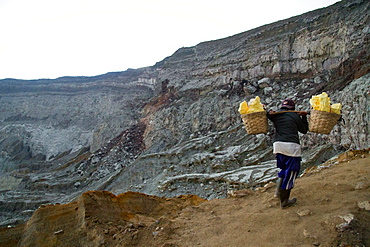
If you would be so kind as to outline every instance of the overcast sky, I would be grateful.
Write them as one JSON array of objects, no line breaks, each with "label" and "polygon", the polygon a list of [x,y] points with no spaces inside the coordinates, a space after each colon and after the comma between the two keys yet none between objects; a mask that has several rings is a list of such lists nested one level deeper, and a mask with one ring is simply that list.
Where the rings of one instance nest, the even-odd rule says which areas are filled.
[{"label": "overcast sky", "polygon": [[92,76],[115,71],[123,71],[129,68],[137,68],[150,66],[173,54],[178,48],[194,46],[201,42],[223,38],[252,29],[259,26],[298,15],[313,10],[331,5],[339,0],[172,0],[0,0],[0,79],[7,78],[25,79],[54,78],[65,76]]}]

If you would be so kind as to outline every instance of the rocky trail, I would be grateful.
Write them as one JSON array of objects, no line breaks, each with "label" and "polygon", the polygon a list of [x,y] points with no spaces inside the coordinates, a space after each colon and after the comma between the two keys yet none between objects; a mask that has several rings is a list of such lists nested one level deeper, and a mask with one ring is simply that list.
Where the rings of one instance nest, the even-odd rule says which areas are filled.
[{"label": "rocky trail", "polygon": [[296,205],[286,209],[280,209],[278,199],[273,197],[275,187],[272,182],[254,191],[248,190],[230,191],[229,198],[206,200],[194,195],[185,195],[172,198],[152,196],[136,192],[127,192],[116,196],[108,191],[91,191],[85,193],[72,203],[55,205],[45,205],[40,207],[26,224],[0,229],[0,246],[66,246],[324,246],[370,246],[370,182],[369,177],[370,149],[360,151],[347,151],[318,166],[308,169],[298,180],[291,194],[299,199]]}]

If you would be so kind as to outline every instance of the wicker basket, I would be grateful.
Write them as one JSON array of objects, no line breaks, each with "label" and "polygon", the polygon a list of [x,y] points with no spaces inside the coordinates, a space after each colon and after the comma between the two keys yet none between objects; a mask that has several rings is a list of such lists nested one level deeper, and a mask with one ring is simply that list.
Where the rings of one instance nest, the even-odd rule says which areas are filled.
[{"label": "wicker basket", "polygon": [[263,112],[258,112],[247,114],[241,116],[245,127],[248,134],[253,135],[257,134],[266,133],[268,132],[268,125],[266,113],[265,111],[261,111]]},{"label": "wicker basket", "polygon": [[323,134],[329,134],[330,132],[338,121],[340,119],[341,115],[339,114],[322,111],[315,110],[311,110],[311,112],[309,120],[309,131],[311,132]]}]

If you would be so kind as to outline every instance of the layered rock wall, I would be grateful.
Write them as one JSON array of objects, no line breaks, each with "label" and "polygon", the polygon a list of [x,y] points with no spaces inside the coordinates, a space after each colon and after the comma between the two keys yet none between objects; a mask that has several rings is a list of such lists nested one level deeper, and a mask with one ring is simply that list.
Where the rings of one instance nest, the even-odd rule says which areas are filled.
[{"label": "layered rock wall", "polygon": [[[135,83],[122,81],[116,78],[112,81],[107,75],[103,78],[88,78],[81,82],[76,79],[49,81],[27,81],[5,80],[1,83],[0,100],[2,107],[0,117],[2,157],[12,161],[31,159],[44,160],[50,160],[65,152],[77,151],[85,147],[91,147],[92,152],[96,151],[105,143],[136,122],[138,115],[138,110],[145,100],[152,96],[153,85],[144,81]],[[14,150],[16,145],[19,150]]]},{"label": "layered rock wall", "polygon": [[[325,90],[331,93],[344,88],[351,81],[364,75],[369,72],[369,40],[370,34],[368,10],[370,4],[365,1],[343,1],[328,8],[307,13],[303,15],[268,25],[224,39],[202,43],[194,47],[182,48],[174,54],[156,65],[159,71],[158,81],[169,80],[168,87],[179,97],[165,107],[152,113],[149,130],[154,134],[147,133],[149,147],[156,140],[168,139],[169,134],[179,138],[185,138],[189,133],[206,132],[210,129],[224,129],[234,124],[238,117],[234,110],[241,99],[248,99],[254,96],[259,95],[268,107],[274,107],[283,99],[289,97],[301,102],[316,93],[320,93]],[[162,131],[156,131],[163,128],[169,130],[162,136],[157,135]],[[310,107],[305,100],[303,107],[307,109]],[[177,128],[172,126],[182,126]]]}]

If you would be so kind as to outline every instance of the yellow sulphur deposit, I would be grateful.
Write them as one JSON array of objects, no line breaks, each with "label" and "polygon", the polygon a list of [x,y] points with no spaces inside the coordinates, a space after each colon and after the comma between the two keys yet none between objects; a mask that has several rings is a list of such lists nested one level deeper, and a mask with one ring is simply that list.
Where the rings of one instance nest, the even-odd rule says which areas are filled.
[{"label": "yellow sulphur deposit", "polygon": [[263,109],[263,104],[261,104],[259,96],[255,96],[257,97],[248,101],[250,102],[243,101],[240,105],[238,110],[241,115],[243,115],[258,112],[265,111],[264,107]]}]

